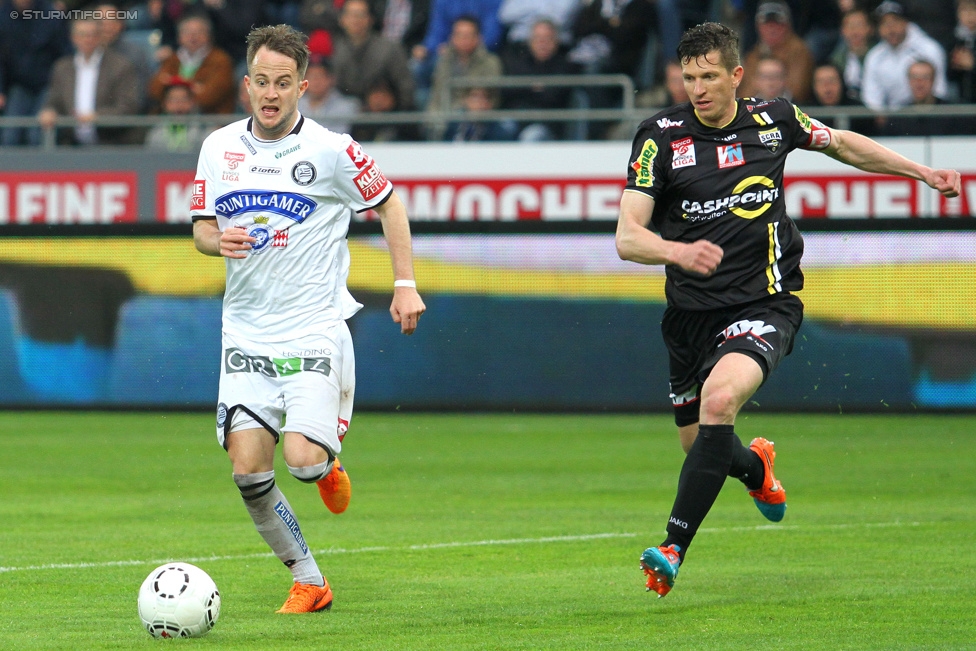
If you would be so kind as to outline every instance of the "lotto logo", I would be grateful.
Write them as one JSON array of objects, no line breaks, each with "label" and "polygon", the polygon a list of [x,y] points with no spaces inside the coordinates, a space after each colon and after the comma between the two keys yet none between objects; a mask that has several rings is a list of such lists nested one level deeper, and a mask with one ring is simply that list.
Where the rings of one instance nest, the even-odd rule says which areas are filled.
[{"label": "lotto logo", "polygon": [[345,151],[353,162],[357,169],[361,170],[372,162],[372,160],[364,151],[359,143],[355,141],[352,141]]},{"label": "lotto logo", "polygon": [[193,193],[191,199],[191,210],[203,210],[206,208],[205,185],[205,181],[201,180],[195,180],[193,183]]},{"label": "lotto logo", "polygon": [[275,230],[272,240],[271,245],[273,247],[286,247],[288,242],[288,230]]}]

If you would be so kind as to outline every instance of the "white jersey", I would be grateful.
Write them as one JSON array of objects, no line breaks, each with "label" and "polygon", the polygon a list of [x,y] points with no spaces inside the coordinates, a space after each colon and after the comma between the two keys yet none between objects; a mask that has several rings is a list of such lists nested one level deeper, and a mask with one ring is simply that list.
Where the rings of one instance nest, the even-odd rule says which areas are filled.
[{"label": "white jersey", "polygon": [[257,341],[278,342],[314,334],[352,316],[361,307],[348,292],[349,255],[346,239],[352,209],[360,212],[379,205],[391,195],[392,186],[375,163],[349,135],[334,133],[301,116],[289,135],[272,142],[257,140],[250,131],[251,119],[238,121],[214,132],[202,143],[190,211],[194,220],[215,218],[221,231],[233,226],[242,227],[257,240],[245,259],[226,259],[226,286],[223,304],[223,332]]}]

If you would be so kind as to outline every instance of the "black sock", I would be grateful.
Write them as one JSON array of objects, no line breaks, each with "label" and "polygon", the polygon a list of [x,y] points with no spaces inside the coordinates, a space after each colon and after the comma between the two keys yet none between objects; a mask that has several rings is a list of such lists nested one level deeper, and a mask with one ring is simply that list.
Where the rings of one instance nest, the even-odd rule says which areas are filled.
[{"label": "black sock", "polygon": [[677,494],[667,527],[668,535],[663,546],[675,544],[680,547],[679,554],[682,559],[698,529],[720,492],[731,467],[734,447],[742,445],[735,436],[733,425],[700,425],[698,435],[683,464],[679,478]]},{"label": "black sock", "polygon": [[748,490],[757,490],[761,487],[764,480],[764,467],[758,454],[742,444],[738,436],[733,434],[734,440],[732,462],[729,472],[729,476],[736,478],[744,484]]}]

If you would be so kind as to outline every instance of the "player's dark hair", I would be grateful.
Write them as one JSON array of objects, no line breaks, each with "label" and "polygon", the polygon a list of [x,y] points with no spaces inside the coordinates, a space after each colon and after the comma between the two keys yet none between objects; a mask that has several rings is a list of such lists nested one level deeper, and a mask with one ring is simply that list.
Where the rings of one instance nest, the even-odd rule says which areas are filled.
[{"label": "player's dark hair", "polygon": [[310,52],[306,44],[307,39],[306,35],[290,26],[285,24],[253,28],[247,37],[247,65],[249,72],[255,56],[261,47],[265,47],[271,51],[279,53],[293,59],[296,63],[299,79],[304,79],[310,58]]},{"label": "player's dark hair", "polygon": [[716,63],[709,60],[708,55],[718,50],[721,59],[720,63],[730,72],[740,65],[739,52],[739,39],[736,33],[730,28],[719,23],[707,22],[691,28],[684,32],[677,48],[678,59],[683,65],[692,60],[703,58],[710,63]]}]

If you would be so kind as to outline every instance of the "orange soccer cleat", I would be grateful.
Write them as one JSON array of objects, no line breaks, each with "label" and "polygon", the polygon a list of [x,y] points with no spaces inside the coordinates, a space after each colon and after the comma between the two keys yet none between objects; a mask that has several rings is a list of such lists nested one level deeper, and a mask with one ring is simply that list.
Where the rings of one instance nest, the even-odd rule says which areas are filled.
[{"label": "orange soccer cleat", "polygon": [[644,573],[648,577],[646,587],[647,591],[655,591],[660,599],[668,594],[674,584],[680,565],[680,547],[673,545],[665,547],[652,547],[644,551],[640,560],[640,566]]},{"label": "orange soccer cleat", "polygon": [[323,578],[325,585],[321,587],[316,585],[296,583],[291,588],[287,599],[283,605],[277,612],[283,614],[293,614],[317,612],[330,609],[333,602],[333,594],[327,580]]},{"label": "orange soccer cleat", "polygon": [[330,473],[325,477],[316,482],[321,498],[326,506],[332,513],[339,514],[347,510],[351,497],[351,483],[348,475],[337,457]]},{"label": "orange soccer cleat", "polygon": [[774,448],[774,444],[764,438],[758,437],[751,442],[749,448],[760,456],[763,464],[765,473],[763,483],[760,489],[748,492],[754,499],[757,507],[768,520],[778,522],[783,519],[786,509],[786,491],[775,477],[773,473],[773,466],[776,454]]}]

